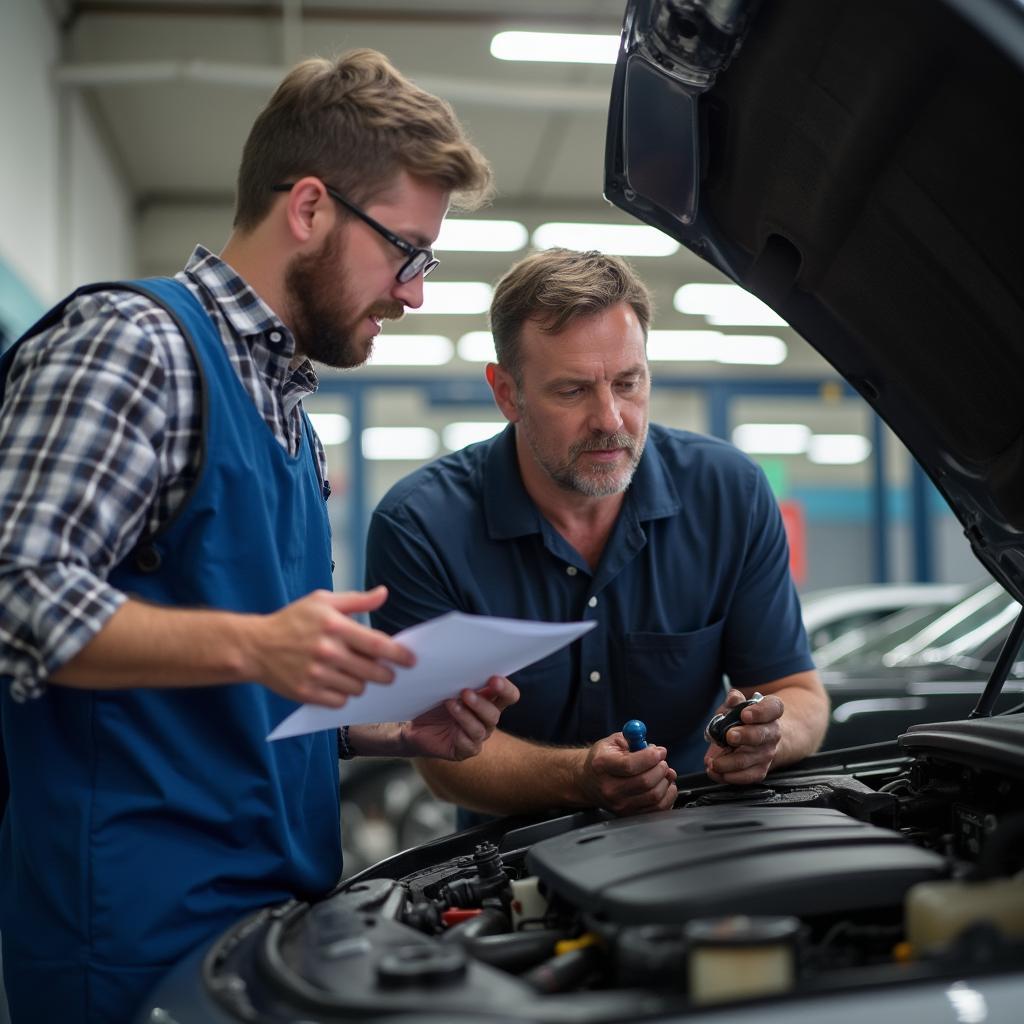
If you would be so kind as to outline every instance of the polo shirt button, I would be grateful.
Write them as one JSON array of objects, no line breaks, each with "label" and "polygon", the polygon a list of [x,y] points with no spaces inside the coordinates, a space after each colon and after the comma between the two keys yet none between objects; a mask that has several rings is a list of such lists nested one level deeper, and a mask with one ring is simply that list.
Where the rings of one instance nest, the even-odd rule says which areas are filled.
[{"label": "polo shirt button", "polygon": [[597,606],[598,600],[596,596],[592,596],[588,601],[588,606],[592,608]]},{"label": "polo shirt button", "polygon": [[566,571],[567,575],[572,576],[577,575],[578,571],[575,566],[570,565],[566,567]]},{"label": "polo shirt button", "polygon": [[601,676],[600,672],[595,670],[590,673],[589,678],[591,682],[596,683],[600,681]]}]

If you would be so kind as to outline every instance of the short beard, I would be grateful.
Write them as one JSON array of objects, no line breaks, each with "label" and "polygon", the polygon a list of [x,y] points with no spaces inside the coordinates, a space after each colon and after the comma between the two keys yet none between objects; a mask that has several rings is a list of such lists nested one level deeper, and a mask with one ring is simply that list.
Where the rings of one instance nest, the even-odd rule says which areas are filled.
[{"label": "short beard", "polygon": [[[529,428],[528,417],[523,417],[527,422],[526,438],[535,459],[555,483],[564,490],[594,498],[603,498],[624,492],[630,484],[642,456],[646,440],[646,427],[640,440],[625,432],[618,432],[598,436],[571,444],[566,460],[559,464],[553,464],[544,456],[535,443],[533,430]],[[629,462],[625,468],[597,463],[593,464],[589,473],[585,473],[580,466],[578,460],[581,453],[588,451],[621,447],[629,453]]]},{"label": "short beard", "polygon": [[364,364],[372,352],[373,340],[361,341],[356,332],[366,317],[373,316],[383,319],[399,319],[404,313],[403,304],[392,301],[379,302],[356,316],[343,284],[340,289],[336,278],[341,248],[339,230],[331,231],[318,252],[295,256],[287,268],[285,282],[289,313],[298,351],[312,361],[336,368],[351,368]]}]

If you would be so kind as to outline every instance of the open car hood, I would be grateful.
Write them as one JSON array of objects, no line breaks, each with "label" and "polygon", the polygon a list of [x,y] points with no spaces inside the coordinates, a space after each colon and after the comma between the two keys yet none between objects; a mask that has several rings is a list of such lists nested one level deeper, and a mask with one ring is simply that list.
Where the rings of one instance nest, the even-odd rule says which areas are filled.
[{"label": "open car hood", "polygon": [[1024,232],[1024,11],[1021,0],[901,0],[897,3],[838,0],[633,0],[627,8],[609,115],[605,191],[610,202],[677,239],[776,310],[858,390],[909,448],[953,509],[980,561],[1019,600],[1024,601],[1024,265],[1019,248]]}]

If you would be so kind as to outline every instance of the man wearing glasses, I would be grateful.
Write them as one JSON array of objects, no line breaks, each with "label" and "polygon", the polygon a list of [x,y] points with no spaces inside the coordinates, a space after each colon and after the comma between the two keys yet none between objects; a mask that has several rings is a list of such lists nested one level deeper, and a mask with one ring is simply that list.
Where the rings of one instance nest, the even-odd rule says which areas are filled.
[{"label": "man wearing glasses", "polygon": [[0,927],[6,983],[15,1022],[129,1021],[165,969],[248,912],[290,898],[313,899],[331,889],[341,872],[337,759],[359,753],[462,759],[476,754],[517,691],[500,677],[419,719],[266,743],[266,734],[300,701],[336,707],[413,660],[407,649],[350,617],[382,606],[387,591],[333,594],[324,453],[300,402],[318,386],[312,362],[346,368],[364,363],[383,322],[422,304],[424,276],[438,264],[429,248],[452,201],[472,209],[490,190],[489,165],[466,138],[448,106],[402,77],[380,54],[360,50],[335,61],[306,61],[288,75],[252,128],[241,161],[234,232],[219,257],[200,246],[175,279],[84,288],[63,302],[0,360],[0,712],[10,792],[0,831]]}]

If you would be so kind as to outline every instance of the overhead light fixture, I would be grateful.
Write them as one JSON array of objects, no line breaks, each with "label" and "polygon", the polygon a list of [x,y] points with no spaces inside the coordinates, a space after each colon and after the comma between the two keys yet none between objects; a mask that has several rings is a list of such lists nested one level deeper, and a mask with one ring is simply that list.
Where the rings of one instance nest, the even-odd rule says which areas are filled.
[{"label": "overhead light fixture", "polygon": [[451,339],[446,336],[405,334],[399,335],[382,334],[375,339],[371,356],[367,365],[372,366],[398,365],[413,366],[444,365],[452,359],[454,351],[454,345]]},{"label": "overhead light fixture", "polygon": [[788,356],[788,348],[782,340],[774,336],[744,335],[723,335],[723,343],[719,361],[724,364],[761,365],[780,365]]},{"label": "overhead light fixture", "polygon": [[443,314],[466,315],[485,313],[489,308],[492,292],[491,286],[484,282],[432,282],[428,281],[423,283],[424,295],[423,305],[417,309],[410,308],[406,311],[411,314]]},{"label": "overhead light fixture", "polygon": [[717,331],[653,330],[648,334],[647,349],[648,359],[655,361],[698,361],[740,365],[780,365],[789,353],[786,344],[779,338],[767,335],[727,335]]},{"label": "overhead light fixture", "polygon": [[457,349],[459,357],[463,360],[469,362],[496,362],[497,358],[491,332],[485,331],[474,331],[463,335],[458,342]]},{"label": "overhead light fixture", "polygon": [[710,284],[692,283],[683,286],[676,291],[674,298],[674,306],[677,311],[691,315],[702,315],[712,324],[718,326],[788,326],[769,306],[736,284]]},{"label": "overhead light fixture", "polygon": [[680,249],[679,242],[652,226],[593,223],[549,222],[539,226],[532,235],[533,244],[540,249],[559,247],[580,251],[595,251],[624,256],[659,257],[672,255]]},{"label": "overhead light fixture", "polygon": [[432,247],[436,251],[514,252],[521,250],[527,245],[529,234],[525,226],[518,221],[504,220],[458,219],[445,219],[438,237]]},{"label": "overhead light fixture", "polygon": [[498,59],[510,61],[611,64],[616,62],[620,40],[619,35],[515,31],[505,31],[497,34],[492,38],[490,49],[491,55]]},{"label": "overhead light fixture", "polygon": [[363,457],[369,460],[399,460],[422,461],[436,456],[439,446],[438,435],[433,429],[421,427],[373,427],[362,430],[361,447]]},{"label": "overhead light fixture", "polygon": [[871,455],[872,445],[868,438],[858,434],[814,434],[810,439],[807,451],[807,457],[813,463],[827,465],[849,465],[863,463]]},{"label": "overhead light fixture", "polygon": [[802,454],[807,451],[811,435],[810,427],[802,424],[788,423],[749,423],[739,425],[733,430],[732,439],[733,443],[742,450],[752,454]]},{"label": "overhead light fixture", "polygon": [[344,415],[333,413],[309,413],[309,418],[322,444],[326,446],[343,445],[348,439],[351,432],[350,421]]},{"label": "overhead light fixture", "polygon": [[486,440],[494,436],[507,426],[504,421],[490,421],[486,422],[468,421],[450,423],[442,429],[442,441],[445,447],[451,451],[457,451],[471,444]]}]

